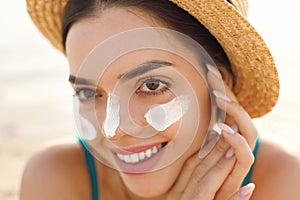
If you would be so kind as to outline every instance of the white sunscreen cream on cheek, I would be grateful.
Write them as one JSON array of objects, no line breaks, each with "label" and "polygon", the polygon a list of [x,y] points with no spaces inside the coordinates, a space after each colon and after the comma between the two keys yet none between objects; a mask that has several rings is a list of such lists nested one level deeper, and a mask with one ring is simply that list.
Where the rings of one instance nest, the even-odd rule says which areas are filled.
[{"label": "white sunscreen cream on cheek", "polygon": [[109,94],[107,102],[106,111],[106,115],[103,126],[103,130],[105,137],[110,138],[114,136],[119,125],[120,121],[119,110],[120,110],[119,97],[115,95],[111,94]]},{"label": "white sunscreen cream on cheek", "polygon": [[152,127],[158,131],[163,131],[176,122],[182,117],[188,108],[189,104],[189,100],[186,97],[180,96],[176,98],[175,98],[169,102],[162,104],[157,105],[149,109],[149,111],[143,116],[147,119],[146,120]]},{"label": "white sunscreen cream on cheek", "polygon": [[83,137],[84,139],[91,140],[95,139],[97,135],[97,133],[93,125],[90,121],[85,118],[81,116],[80,118],[81,126]]},{"label": "white sunscreen cream on cheek", "polygon": [[76,119],[77,126],[79,133],[84,139],[88,140],[92,140],[96,138],[97,134],[97,132],[92,122],[86,118],[81,114],[80,113],[80,108],[79,103],[80,105],[78,98],[75,102],[74,107],[74,113],[77,114]]}]

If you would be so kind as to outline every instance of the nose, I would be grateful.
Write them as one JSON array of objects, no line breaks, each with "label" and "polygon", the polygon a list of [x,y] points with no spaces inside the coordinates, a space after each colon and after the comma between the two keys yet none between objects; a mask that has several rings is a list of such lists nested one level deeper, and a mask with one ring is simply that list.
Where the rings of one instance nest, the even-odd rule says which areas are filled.
[{"label": "nose", "polygon": [[114,135],[110,137],[105,137],[111,142],[117,142],[121,140],[121,138],[125,137],[123,136],[127,136],[129,135],[124,132],[119,128],[118,127],[115,131],[115,134]]}]

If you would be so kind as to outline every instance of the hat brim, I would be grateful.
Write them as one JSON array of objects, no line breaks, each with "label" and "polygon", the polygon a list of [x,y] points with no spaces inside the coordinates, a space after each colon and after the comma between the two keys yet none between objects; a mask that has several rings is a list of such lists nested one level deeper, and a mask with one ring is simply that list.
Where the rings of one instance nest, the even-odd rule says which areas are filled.
[{"label": "hat brim", "polygon": [[[230,62],[236,81],[233,90],[239,102],[252,118],[259,117],[271,111],[277,101],[279,94],[279,82],[278,75],[273,58],[270,52],[262,38],[243,16],[237,10],[237,9],[225,0],[170,0],[189,13],[193,16],[208,29],[211,34],[216,38],[224,50]],[[32,20],[45,37],[52,43],[52,45],[65,54],[62,44],[61,31],[61,25],[63,9],[68,0],[50,0],[46,1],[34,0],[27,0],[27,8]]]}]

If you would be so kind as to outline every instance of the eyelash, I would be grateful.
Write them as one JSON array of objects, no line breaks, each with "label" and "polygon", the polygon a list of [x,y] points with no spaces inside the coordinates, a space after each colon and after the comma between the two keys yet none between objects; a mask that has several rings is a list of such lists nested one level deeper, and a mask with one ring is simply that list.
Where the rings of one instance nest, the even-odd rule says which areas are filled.
[{"label": "eyelash", "polygon": [[[171,85],[171,84],[167,82],[157,78],[150,77],[146,79],[142,81],[142,82],[136,92],[136,94],[154,95],[158,95],[163,93],[167,91],[168,91]],[[144,91],[140,88],[144,87],[142,86],[148,83],[152,83],[150,82],[154,83],[163,84],[164,86],[157,91],[156,90],[150,91],[151,89],[148,89],[149,91]],[[159,85],[158,88],[160,87]],[[145,87],[147,87],[146,85]]]},{"label": "eyelash", "polygon": [[[143,80],[136,92],[136,94],[154,95],[158,95],[163,93],[170,89],[171,84],[165,81],[155,78],[150,77],[144,80]],[[89,88],[79,88],[75,90],[75,92],[73,96],[78,98],[81,102],[86,102],[91,100],[97,97],[102,97],[102,95],[98,93],[93,89]],[[154,83],[163,84],[163,86],[160,86],[159,84],[158,88],[161,87],[158,91],[156,89],[152,91],[150,90],[152,89],[147,89],[150,91],[143,91],[142,88],[144,84],[151,83],[151,82]],[[86,94],[83,93],[88,91],[93,93],[94,94],[89,96],[91,97],[85,97]],[[147,87],[146,85],[145,87]]]},{"label": "eyelash", "polygon": [[[90,101],[91,100],[97,97],[102,97],[102,95],[97,93],[94,89],[88,88],[80,88],[75,90],[75,94],[73,96],[79,97],[77,98],[82,102]],[[93,92],[93,95],[90,97],[86,97],[80,95],[86,95],[83,93],[88,91],[89,92]]]}]

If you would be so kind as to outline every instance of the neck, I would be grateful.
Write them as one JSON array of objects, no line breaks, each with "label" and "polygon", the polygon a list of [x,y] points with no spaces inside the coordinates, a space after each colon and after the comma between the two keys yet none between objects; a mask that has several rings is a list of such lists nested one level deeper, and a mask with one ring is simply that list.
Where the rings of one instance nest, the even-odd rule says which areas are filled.
[{"label": "neck", "polygon": [[111,196],[113,193],[116,198],[118,199],[135,200],[165,200],[166,198],[166,194],[165,194],[158,196],[149,198],[141,197],[135,194],[127,188],[121,177],[119,172],[116,170],[100,164],[101,165],[101,169],[97,170],[100,172],[99,177],[103,177],[99,179],[102,179],[100,185],[100,191],[105,191],[109,193],[108,195]]}]

